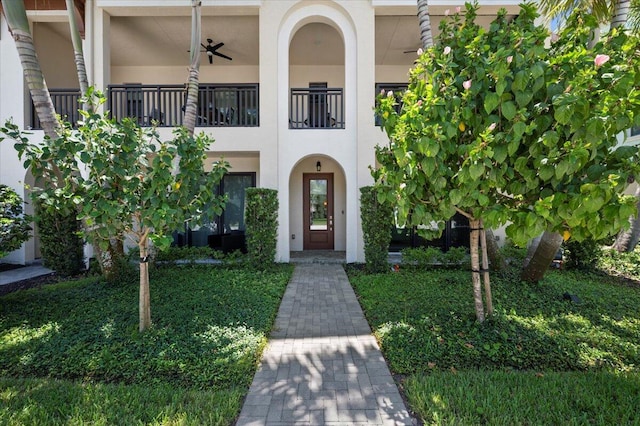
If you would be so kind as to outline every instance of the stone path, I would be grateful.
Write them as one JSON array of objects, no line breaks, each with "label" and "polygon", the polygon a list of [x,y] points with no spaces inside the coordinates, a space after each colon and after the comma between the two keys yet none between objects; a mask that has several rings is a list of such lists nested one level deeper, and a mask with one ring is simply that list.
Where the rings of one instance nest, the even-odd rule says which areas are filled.
[{"label": "stone path", "polygon": [[412,425],[416,422],[410,417],[341,265],[329,264],[298,264],[283,298],[276,321],[275,327],[236,424],[238,426],[259,425]]}]

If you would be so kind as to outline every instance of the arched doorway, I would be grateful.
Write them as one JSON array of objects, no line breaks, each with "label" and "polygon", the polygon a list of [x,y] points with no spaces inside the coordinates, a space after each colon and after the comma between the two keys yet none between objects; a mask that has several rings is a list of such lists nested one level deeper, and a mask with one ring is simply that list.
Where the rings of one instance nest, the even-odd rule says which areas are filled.
[{"label": "arched doorway", "polygon": [[344,171],[338,162],[330,157],[318,154],[308,156],[300,160],[294,167],[290,175],[289,186],[289,215],[290,251],[295,252],[313,250],[346,251],[346,184]]}]

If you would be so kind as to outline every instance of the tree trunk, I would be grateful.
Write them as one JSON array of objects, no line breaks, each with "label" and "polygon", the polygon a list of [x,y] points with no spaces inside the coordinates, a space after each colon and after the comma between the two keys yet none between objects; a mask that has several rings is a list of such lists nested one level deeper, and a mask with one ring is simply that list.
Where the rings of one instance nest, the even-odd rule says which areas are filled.
[{"label": "tree trunk", "polygon": [[539,236],[532,239],[527,249],[527,253],[524,260],[523,259],[523,263],[522,267],[525,268],[528,266],[536,251],[540,242],[542,235],[539,235]]},{"label": "tree trunk", "polygon": [[484,286],[485,294],[485,300],[487,315],[491,316],[493,312],[492,296],[489,269],[489,265],[487,249],[487,243],[486,232],[484,229],[483,221],[481,220],[479,221],[480,229],[480,241],[482,256],[482,269]]},{"label": "tree trunk", "polygon": [[418,17],[419,23],[422,48],[426,49],[433,46],[433,41],[430,18],[429,13],[429,9],[428,0],[417,0],[418,12]]},{"label": "tree trunk", "polygon": [[77,11],[73,0],[66,0],[70,29],[70,33],[74,51],[74,56],[82,98],[86,95],[89,86],[88,81],[83,53],[83,48],[81,36],[78,28],[77,21],[78,17],[76,13]]},{"label": "tree trunk", "polygon": [[619,252],[629,252],[633,251],[640,237],[640,184],[639,184],[634,194],[638,201],[636,205],[637,212],[635,217],[631,216],[629,219],[630,224],[630,228],[626,230],[620,231],[612,247]]},{"label": "tree trunk", "polygon": [[481,323],[485,320],[484,308],[482,298],[482,293],[480,272],[479,249],[478,244],[480,233],[479,229],[481,221],[474,219],[469,220],[471,230],[470,241],[470,252],[471,258],[472,278],[475,310],[477,321]]},{"label": "tree trunk", "polygon": [[52,101],[41,69],[36,54],[33,39],[31,35],[23,1],[7,0],[2,0],[2,8],[17,49],[23,69],[25,79],[29,88],[36,112],[43,129],[45,135],[52,139],[56,138],[58,134],[59,124],[56,115],[55,108]]},{"label": "tree trunk", "polygon": [[614,7],[611,22],[611,28],[624,27],[626,24],[629,12],[631,1],[629,0],[618,0],[614,2]]},{"label": "tree trunk", "polygon": [[185,115],[183,124],[191,136],[195,133],[196,117],[199,81],[200,52],[201,42],[201,0],[192,0],[192,26],[190,56],[190,63],[187,87],[187,98],[185,108]]},{"label": "tree trunk", "polygon": [[501,254],[497,243],[494,235],[491,229],[486,229],[485,232],[486,245],[489,262],[489,266],[492,271],[502,271],[506,270],[507,266],[507,262]]},{"label": "tree trunk", "polygon": [[151,324],[150,297],[148,259],[148,237],[144,236],[139,242],[140,258],[140,275],[139,298],[139,331],[143,332],[150,328]]},{"label": "tree trunk", "polygon": [[559,234],[545,231],[542,236],[538,245],[528,265],[523,268],[521,275],[521,279],[530,282],[537,282],[541,280],[548,269],[556,254],[560,248],[564,238]]}]

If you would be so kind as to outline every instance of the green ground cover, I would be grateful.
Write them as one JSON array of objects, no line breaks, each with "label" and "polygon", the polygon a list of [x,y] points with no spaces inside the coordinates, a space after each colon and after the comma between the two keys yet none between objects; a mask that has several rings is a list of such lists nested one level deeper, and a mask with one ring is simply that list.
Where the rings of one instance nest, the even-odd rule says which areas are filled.
[{"label": "green ground cover", "polygon": [[[495,315],[480,326],[475,320],[470,272],[466,270],[418,270],[401,267],[399,272],[367,275],[354,269],[349,270],[350,279],[392,371],[404,377],[403,386],[412,409],[428,424],[640,424],[637,403],[640,399],[640,286],[636,281],[620,280],[602,272],[551,271],[540,284],[529,284],[518,281],[516,273],[492,274]],[[580,301],[576,303],[564,298],[564,293],[577,295]]]},{"label": "green ground cover", "polygon": [[151,283],[152,330],[138,334],[137,276],[113,285],[93,277],[10,294],[0,299],[0,424],[230,424],[238,413],[265,344],[292,269],[285,265],[266,272],[208,266],[166,267],[153,271]]}]

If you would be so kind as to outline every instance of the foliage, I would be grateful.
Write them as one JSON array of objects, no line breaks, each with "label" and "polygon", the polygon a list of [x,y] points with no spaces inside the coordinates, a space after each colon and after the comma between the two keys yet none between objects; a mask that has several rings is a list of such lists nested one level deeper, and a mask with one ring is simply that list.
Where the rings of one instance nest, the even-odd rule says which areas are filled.
[{"label": "foliage", "polygon": [[43,265],[53,270],[62,277],[79,275],[85,269],[84,256],[84,242],[80,235],[81,231],[81,224],[76,217],[75,210],[69,209],[65,212],[59,210],[49,209],[43,206],[41,200],[34,198],[35,210],[35,219],[38,229],[41,246],[40,248],[43,260]]},{"label": "foliage", "polygon": [[[472,300],[468,297],[467,272],[454,270],[404,271],[398,273],[372,275],[350,273],[350,279],[392,371],[402,374],[427,373],[434,370],[505,369],[549,371],[637,370],[640,365],[640,318],[637,308],[640,304],[640,288],[621,285],[612,278],[569,271],[552,272],[538,285],[514,281],[509,276],[494,279],[493,296],[502,308],[491,318],[479,325],[470,314]],[[582,303],[574,303],[562,297],[567,292],[577,296]]]},{"label": "foliage", "polygon": [[570,269],[579,269],[590,270],[596,268],[601,252],[601,246],[599,242],[592,239],[588,239],[581,241],[570,240],[564,243],[564,248],[565,266]]},{"label": "foliage", "polygon": [[477,6],[467,5],[464,19],[458,15],[442,20],[439,43],[420,56],[410,74],[409,88],[402,96],[403,107],[398,115],[393,93],[380,96],[377,111],[390,138],[389,146],[377,148],[377,158],[382,167],[374,172],[375,181],[385,183],[379,188],[378,199],[397,204],[400,222],[413,226],[434,223],[442,225],[437,230],[425,229],[428,238],[441,232],[443,223],[457,210],[484,221],[484,226],[495,229],[508,222],[507,234],[519,246],[545,230],[559,232],[570,231],[573,239],[582,240],[589,237],[599,239],[614,233],[628,223],[627,217],[635,211],[634,198],[621,194],[628,179],[638,176],[638,147],[618,144],[617,135],[640,122],[640,93],[633,88],[640,86],[640,62],[637,57],[639,39],[614,29],[591,49],[586,47],[597,24],[593,17],[578,12],[573,16],[555,43],[546,48],[547,29],[535,25],[535,4],[524,4],[515,20],[508,20],[503,9],[487,31],[475,24]]},{"label": "foliage", "polygon": [[17,249],[29,238],[30,224],[30,217],[23,215],[23,200],[14,190],[5,185],[0,185],[0,258],[4,257],[10,252]]},{"label": "foliage", "polygon": [[166,250],[158,252],[155,257],[155,261],[162,262],[177,263],[180,261],[184,261],[188,263],[194,263],[199,260],[208,259],[213,259],[216,255],[214,250],[209,247],[192,247],[186,246],[180,247],[172,246]]},{"label": "foliage", "polygon": [[516,246],[510,239],[507,239],[504,244],[500,248],[500,252],[502,256],[506,259],[507,263],[514,266],[518,266],[522,265],[528,251],[524,248]]},{"label": "foliage", "polygon": [[244,393],[243,389],[231,387],[199,390],[187,389],[161,384],[151,386],[147,385],[133,385],[71,382],[62,380],[42,379],[13,379],[1,378],[0,383],[0,398],[3,408],[0,412],[0,424],[12,426],[27,425],[117,425],[131,424],[148,425],[180,425],[189,426],[210,425],[225,426],[232,424],[241,408]]},{"label": "foliage", "polygon": [[[194,138],[183,128],[176,128],[172,141],[160,141],[156,128],[142,129],[135,120],[126,118],[119,122],[108,118],[108,112],[103,115],[96,112],[106,100],[102,95],[90,89],[81,102],[90,106],[88,111],[80,111],[83,119],[75,130],[66,122],[58,138],[48,140],[44,146],[32,144],[13,123],[8,122],[1,131],[16,141],[15,148],[36,177],[52,183],[48,188],[38,188],[37,194],[46,209],[55,209],[67,215],[72,209],[69,205],[79,206],[78,216],[84,223],[83,234],[102,249],[109,248],[110,240],[125,235],[138,247],[140,255],[140,331],[147,329],[151,323],[148,289],[148,262],[150,239],[159,250],[168,248],[172,240],[170,233],[188,221],[198,224],[204,213],[221,214],[225,198],[214,191],[227,169],[227,163],[216,162],[207,174],[203,169],[206,150],[212,141],[203,133]],[[86,165],[85,174],[78,171]]]},{"label": "foliage", "polygon": [[468,250],[463,247],[452,247],[446,252],[434,247],[420,247],[416,248],[406,248],[402,250],[402,257],[403,265],[410,268],[413,267],[420,269],[428,269],[436,267],[459,267],[465,260],[468,261]]},{"label": "foliage", "polygon": [[425,424],[453,424],[476,425],[484,424],[517,425],[549,425],[553,424],[578,425],[629,425],[637,423],[637,402],[640,398],[640,386],[637,373],[615,374],[604,372],[586,374],[573,372],[567,373],[514,372],[504,371],[466,371],[462,372],[434,372],[409,378],[403,384],[410,405]]},{"label": "foliage", "polygon": [[246,210],[245,215],[247,248],[249,263],[254,267],[260,269],[270,267],[274,263],[276,252],[278,221],[278,210],[279,204],[276,190],[265,188],[246,188]]},{"label": "foliage", "polygon": [[640,280],[640,249],[637,249],[632,252],[618,252],[617,250],[603,249],[598,261],[598,268],[608,274],[622,277],[639,282]]},{"label": "foliage", "polygon": [[385,202],[381,203],[377,199],[375,187],[368,186],[360,188],[361,196],[360,200],[361,204],[361,210],[360,214],[361,218],[363,235],[366,269],[371,272],[382,272],[388,270],[389,266],[388,261],[388,256],[389,246],[391,239],[391,230],[394,225],[393,220],[393,212],[391,204]]},{"label": "foliage", "polygon": [[3,296],[0,314],[0,376],[7,378],[41,377],[101,383],[136,384],[142,386],[166,386],[196,390],[248,388],[292,270],[288,264],[266,272],[258,272],[207,266],[152,269],[152,299],[157,320],[146,334],[135,333],[136,306],[129,302],[136,297],[136,286],[125,282],[115,286],[94,278],[52,285],[36,290],[22,291]]},{"label": "foliage", "polygon": [[[86,226],[84,232],[96,242],[106,247],[108,239],[127,232],[130,236],[147,232],[158,248],[169,247],[171,240],[168,234],[188,220],[197,222],[205,207],[219,214],[224,201],[212,192],[226,170],[226,163],[215,163],[212,172],[204,173],[203,167],[204,151],[213,142],[203,134],[194,138],[186,135],[184,129],[175,129],[173,141],[164,142],[159,140],[155,129],[141,129],[134,120],[127,119],[117,122],[95,112],[81,111],[84,120],[76,130],[66,123],[60,137],[41,147],[29,143],[14,124],[7,122],[2,132],[17,141],[15,148],[36,177],[44,177],[53,183],[52,188],[36,188],[45,205],[67,211],[66,200],[70,200],[82,209],[79,214]],[[106,101],[101,94],[90,89],[88,97],[82,100],[96,108]],[[88,166],[87,177],[79,175],[80,163]]]}]

